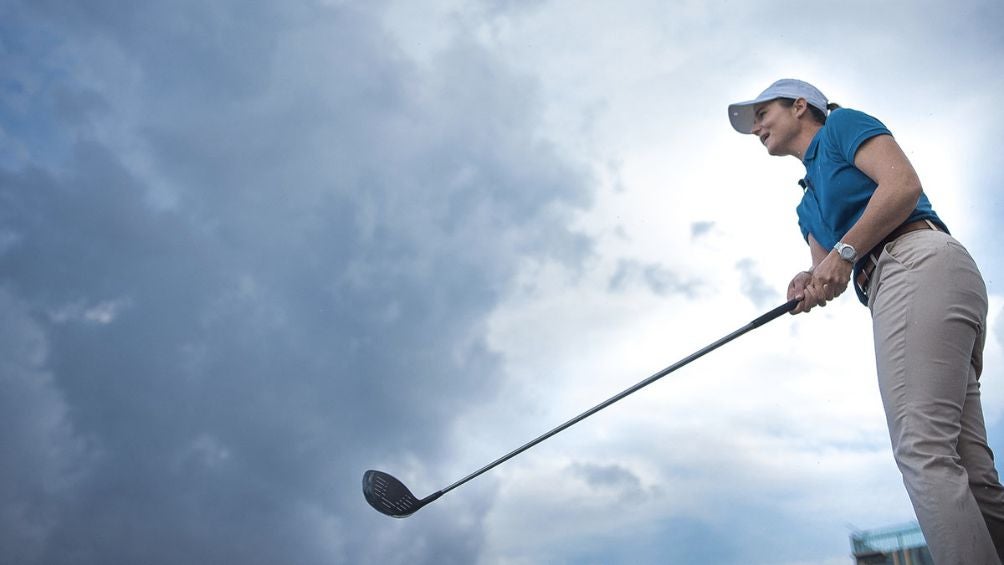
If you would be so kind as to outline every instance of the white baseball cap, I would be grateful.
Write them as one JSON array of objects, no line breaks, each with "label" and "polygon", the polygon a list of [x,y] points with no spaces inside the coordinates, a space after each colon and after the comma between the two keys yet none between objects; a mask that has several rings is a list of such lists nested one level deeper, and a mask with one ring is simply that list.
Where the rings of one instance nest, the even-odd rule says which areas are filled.
[{"label": "white baseball cap", "polygon": [[827,112],[828,100],[817,88],[806,82],[794,79],[782,79],[773,83],[754,100],[736,103],[729,106],[729,117],[732,125],[738,132],[746,134],[752,133],[754,118],[754,107],[758,104],[780,98],[789,98],[793,99],[804,98],[810,105],[819,109],[826,116]]}]

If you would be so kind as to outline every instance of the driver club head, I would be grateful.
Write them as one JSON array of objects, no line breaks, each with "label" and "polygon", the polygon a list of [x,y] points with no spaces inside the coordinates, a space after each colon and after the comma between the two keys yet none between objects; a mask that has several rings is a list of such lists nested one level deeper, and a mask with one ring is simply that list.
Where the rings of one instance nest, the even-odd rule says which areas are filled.
[{"label": "driver club head", "polygon": [[363,477],[363,493],[366,500],[374,509],[386,515],[398,518],[403,518],[409,516],[431,501],[432,497],[419,501],[404,484],[394,477],[384,472],[373,470],[367,470]]}]

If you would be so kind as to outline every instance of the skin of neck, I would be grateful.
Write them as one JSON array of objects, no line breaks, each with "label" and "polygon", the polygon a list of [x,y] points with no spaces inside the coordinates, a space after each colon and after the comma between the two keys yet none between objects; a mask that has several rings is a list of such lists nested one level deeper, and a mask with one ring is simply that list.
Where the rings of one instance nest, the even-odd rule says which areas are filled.
[{"label": "skin of neck", "polygon": [[793,151],[791,155],[798,158],[800,161],[804,161],[804,156],[812,140],[822,127],[819,123],[807,117],[803,117],[798,121],[803,124],[798,135],[792,144]]}]

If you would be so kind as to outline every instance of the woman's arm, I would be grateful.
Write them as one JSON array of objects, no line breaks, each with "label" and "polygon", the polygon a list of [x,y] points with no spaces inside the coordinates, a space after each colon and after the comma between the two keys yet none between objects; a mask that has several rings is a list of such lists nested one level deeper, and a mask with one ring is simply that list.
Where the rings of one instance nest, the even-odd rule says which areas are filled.
[{"label": "woman's arm", "polygon": [[859,253],[865,253],[874,247],[892,231],[906,221],[915,208],[922,193],[921,182],[915,170],[905,154],[891,135],[881,135],[866,141],[856,153],[854,165],[878,185],[862,216],[846,234],[843,241],[854,246]]},{"label": "woman's arm", "polygon": [[808,240],[813,268],[813,271],[826,257],[830,250],[827,250],[819,243],[811,233],[808,236]]},{"label": "woman's arm", "polygon": [[[873,248],[894,229],[906,221],[917,205],[922,189],[918,175],[899,145],[891,135],[886,134],[874,137],[864,143],[855,154],[855,166],[875,182],[877,186],[861,217],[845,235],[842,241],[853,246],[859,252],[859,257]],[[812,280],[808,284],[806,298],[813,297],[815,304],[805,303],[805,310],[839,296],[848,286],[853,267],[851,263],[840,258],[835,251],[829,250],[826,255],[814,268]],[[815,263],[816,257],[815,250],[812,257]]]}]

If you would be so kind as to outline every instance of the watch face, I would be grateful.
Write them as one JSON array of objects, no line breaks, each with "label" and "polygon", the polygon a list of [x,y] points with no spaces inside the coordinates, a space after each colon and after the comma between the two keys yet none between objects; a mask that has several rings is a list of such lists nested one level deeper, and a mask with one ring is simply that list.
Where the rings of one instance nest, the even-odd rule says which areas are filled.
[{"label": "watch face", "polygon": [[849,261],[853,261],[855,257],[856,253],[853,247],[848,245],[845,245],[840,248],[839,253],[842,258]]}]

